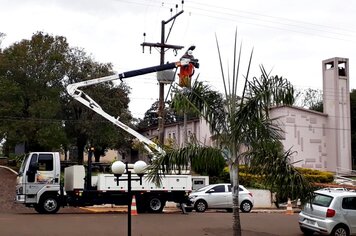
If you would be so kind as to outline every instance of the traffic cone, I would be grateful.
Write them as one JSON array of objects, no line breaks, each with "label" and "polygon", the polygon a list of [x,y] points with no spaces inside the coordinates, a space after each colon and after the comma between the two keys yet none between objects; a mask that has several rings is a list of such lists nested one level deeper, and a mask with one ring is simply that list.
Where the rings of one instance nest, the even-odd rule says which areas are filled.
[{"label": "traffic cone", "polygon": [[292,206],[291,200],[288,198],[288,200],[286,212],[287,215],[293,215],[294,213]]},{"label": "traffic cone", "polygon": [[135,195],[133,195],[131,207],[131,215],[133,216],[138,215],[136,205]]}]

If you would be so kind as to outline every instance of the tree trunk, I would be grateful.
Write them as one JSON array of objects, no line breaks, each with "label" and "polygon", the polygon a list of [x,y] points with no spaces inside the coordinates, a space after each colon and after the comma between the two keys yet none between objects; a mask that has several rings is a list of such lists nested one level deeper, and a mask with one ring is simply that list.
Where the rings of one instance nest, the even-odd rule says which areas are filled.
[{"label": "tree trunk", "polygon": [[230,159],[233,160],[230,165],[230,175],[232,187],[233,208],[233,235],[236,236],[241,236],[242,234],[241,229],[240,214],[239,207],[240,209],[239,202],[239,181],[238,177],[239,167],[238,159],[235,153],[237,153],[236,152],[232,154],[234,158]]},{"label": "tree trunk", "polygon": [[100,162],[100,160],[101,152],[95,151],[94,150],[94,154],[95,162]]},{"label": "tree trunk", "polygon": [[77,159],[78,157],[77,161],[79,165],[82,165],[83,164],[84,156],[84,151],[87,140],[85,136],[83,135],[79,135],[77,138],[77,144],[78,154]]}]

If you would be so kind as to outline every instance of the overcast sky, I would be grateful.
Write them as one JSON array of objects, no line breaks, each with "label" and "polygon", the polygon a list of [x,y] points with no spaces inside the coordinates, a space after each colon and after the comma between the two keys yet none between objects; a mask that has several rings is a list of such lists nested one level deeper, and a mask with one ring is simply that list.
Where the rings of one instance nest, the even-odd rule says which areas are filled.
[{"label": "overcast sky", "polygon": [[[158,50],[146,48],[144,54],[140,45],[143,41],[155,43],[161,40],[161,20],[167,20],[178,11],[183,9],[184,13],[177,18],[167,43],[184,46],[197,45],[193,55],[200,61],[199,79],[208,83],[215,89],[222,90],[222,83],[215,38],[216,33],[221,49],[223,62],[232,68],[234,35],[237,27],[239,44],[242,41],[242,66],[246,65],[252,48],[254,48],[251,76],[260,76],[258,66],[262,64],[268,71],[272,70],[272,74],[282,76],[290,80],[297,89],[322,89],[322,60],[334,57],[344,57],[350,59],[350,89],[356,89],[356,45],[356,1],[320,0],[306,1],[266,0],[222,0],[218,1],[206,0],[185,1],[183,8],[180,0],[27,0],[0,0],[0,32],[7,34],[0,47],[4,48],[23,39],[30,39],[33,33],[41,31],[54,35],[66,36],[70,46],[82,48],[96,60],[103,63],[110,62],[114,65],[115,71],[120,72],[152,66],[159,64],[160,58]],[[144,113],[159,96],[158,85],[154,74],[150,74],[125,80],[131,88],[131,97],[130,109],[134,117],[142,118]],[[177,61],[182,54],[183,50],[176,55],[171,51],[166,51],[166,61]],[[166,36],[171,25],[166,23]],[[165,91],[169,91],[169,86],[165,86]],[[245,74],[246,66],[241,71]],[[147,37],[142,37],[145,31]],[[174,7],[178,3],[178,10]],[[173,14],[169,11],[173,7]]]}]

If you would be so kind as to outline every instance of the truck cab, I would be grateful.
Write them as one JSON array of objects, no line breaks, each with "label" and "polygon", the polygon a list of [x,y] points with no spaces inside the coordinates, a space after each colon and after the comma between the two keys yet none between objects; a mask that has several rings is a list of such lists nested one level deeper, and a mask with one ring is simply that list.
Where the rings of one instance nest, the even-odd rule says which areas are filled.
[{"label": "truck cab", "polygon": [[[40,212],[47,211],[58,211],[59,208],[58,199],[60,187],[60,158],[58,152],[33,152],[26,155],[24,161],[23,161],[18,174],[16,185],[16,200],[18,203],[22,203],[29,207],[35,207],[36,211]],[[57,198],[54,206],[53,198]],[[42,208],[47,207],[47,210]]]}]

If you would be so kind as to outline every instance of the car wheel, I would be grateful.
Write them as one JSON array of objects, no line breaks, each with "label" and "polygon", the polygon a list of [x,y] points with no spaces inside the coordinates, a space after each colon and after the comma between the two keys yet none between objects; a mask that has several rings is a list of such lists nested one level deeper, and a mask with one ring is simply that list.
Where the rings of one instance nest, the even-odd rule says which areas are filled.
[{"label": "car wheel", "polygon": [[240,206],[240,208],[243,213],[247,213],[251,211],[252,209],[252,203],[249,201],[246,200],[242,202]]},{"label": "car wheel", "polygon": [[304,235],[309,236],[310,236],[314,235],[314,231],[304,228],[300,228],[300,229],[303,233]]},{"label": "car wheel", "polygon": [[341,225],[337,225],[333,230],[331,234],[333,236],[348,236],[350,235],[348,230],[345,226]]},{"label": "car wheel", "polygon": [[165,205],[165,203],[161,198],[157,197],[151,197],[149,201],[148,202],[148,211],[152,213],[158,213],[162,212]]},{"label": "car wheel", "polygon": [[35,210],[40,213],[43,214],[52,214],[56,213],[59,209],[60,207],[58,199],[56,196],[48,195],[46,196],[42,196],[40,200],[38,205],[35,206]]},{"label": "car wheel", "polygon": [[205,212],[207,208],[207,203],[203,200],[198,200],[195,204],[195,206],[194,207],[197,212]]}]

